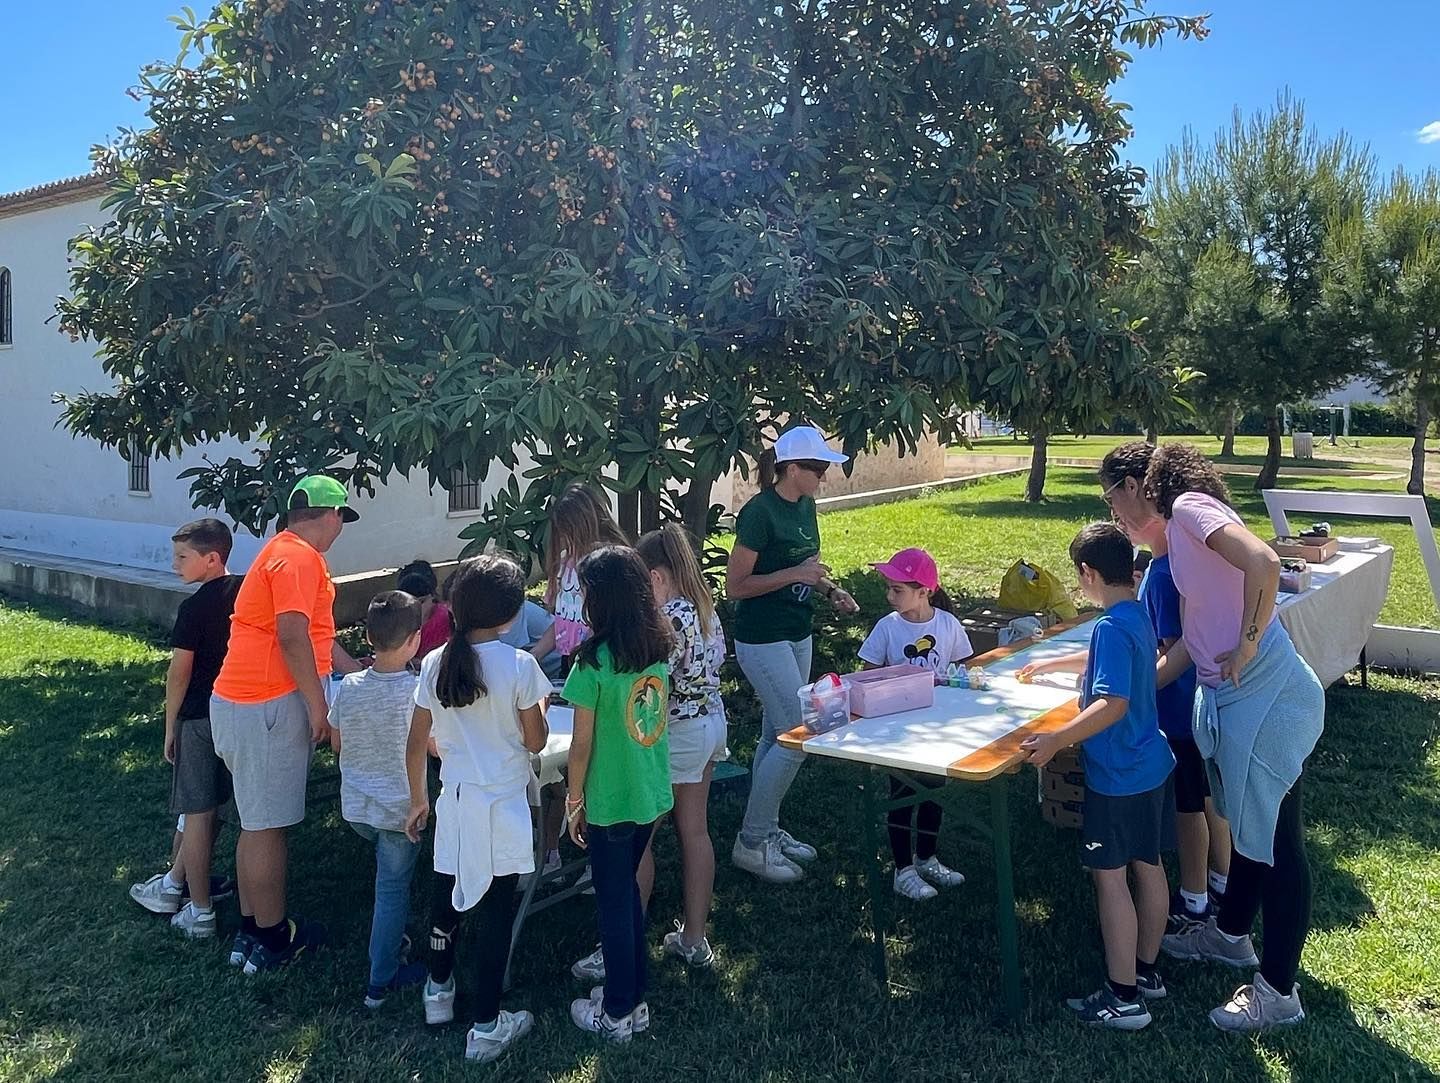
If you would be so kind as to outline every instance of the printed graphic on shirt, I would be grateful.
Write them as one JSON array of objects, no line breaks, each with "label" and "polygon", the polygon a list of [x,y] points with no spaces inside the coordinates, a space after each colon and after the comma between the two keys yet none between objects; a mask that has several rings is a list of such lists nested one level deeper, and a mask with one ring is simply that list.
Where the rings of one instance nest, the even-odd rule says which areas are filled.
[{"label": "printed graphic on shirt", "polygon": [[626,725],[631,738],[643,747],[652,747],[666,732],[666,686],[664,680],[652,675],[641,675],[634,684],[627,703],[626,714]]},{"label": "printed graphic on shirt", "polygon": [[939,662],[935,654],[937,643],[935,636],[926,634],[920,637],[913,643],[904,647],[904,656],[909,664],[936,668]]}]

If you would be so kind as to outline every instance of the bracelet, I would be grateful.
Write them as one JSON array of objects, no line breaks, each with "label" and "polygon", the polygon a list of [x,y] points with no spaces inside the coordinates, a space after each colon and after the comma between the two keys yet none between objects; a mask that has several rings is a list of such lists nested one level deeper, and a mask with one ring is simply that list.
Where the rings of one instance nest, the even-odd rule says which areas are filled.
[{"label": "bracelet", "polygon": [[576,799],[572,799],[567,795],[565,802],[567,809],[575,808],[577,809],[584,806],[585,800],[583,795]]}]

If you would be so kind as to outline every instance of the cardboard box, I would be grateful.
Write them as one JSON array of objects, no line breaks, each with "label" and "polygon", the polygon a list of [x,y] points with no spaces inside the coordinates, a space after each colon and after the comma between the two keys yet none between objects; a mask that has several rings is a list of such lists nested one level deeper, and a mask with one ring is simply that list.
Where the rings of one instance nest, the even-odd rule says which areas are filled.
[{"label": "cardboard box", "polygon": [[1339,549],[1338,539],[1334,537],[1325,537],[1302,536],[1276,538],[1271,542],[1271,546],[1279,556],[1302,559],[1313,564],[1322,564],[1335,556]]},{"label": "cardboard box", "polygon": [[984,654],[999,647],[999,635],[1013,620],[1023,617],[1032,617],[1038,620],[1043,628],[1048,628],[1057,622],[1052,613],[1042,611],[1027,613],[1000,609],[996,607],[981,607],[962,615],[960,619],[975,654]]},{"label": "cardboard box", "polygon": [[1079,748],[1071,747],[1060,751],[1040,772],[1040,798],[1042,818],[1058,827],[1079,829],[1082,825],[1084,802],[1084,772]]},{"label": "cardboard box", "polygon": [[1080,829],[1083,824],[1083,803],[1046,800],[1041,803],[1041,815],[1044,820],[1061,829]]}]

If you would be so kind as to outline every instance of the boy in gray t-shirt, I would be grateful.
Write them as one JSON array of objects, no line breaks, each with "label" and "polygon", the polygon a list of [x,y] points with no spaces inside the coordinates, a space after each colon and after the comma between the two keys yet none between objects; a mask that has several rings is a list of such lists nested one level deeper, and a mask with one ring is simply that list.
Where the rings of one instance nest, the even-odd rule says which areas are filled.
[{"label": "boy in gray t-shirt", "polygon": [[428,973],[423,963],[401,964],[401,955],[409,913],[410,880],[421,847],[406,837],[405,824],[410,805],[405,755],[417,677],[406,668],[418,648],[421,623],[421,602],[403,591],[379,593],[368,606],[365,634],[375,656],[370,669],[346,676],[338,688],[329,712],[333,747],[340,761],[342,816],[359,835],[376,845],[375,899],[369,948],[370,970],[365,1007],[380,1008],[389,991],[423,983]]}]

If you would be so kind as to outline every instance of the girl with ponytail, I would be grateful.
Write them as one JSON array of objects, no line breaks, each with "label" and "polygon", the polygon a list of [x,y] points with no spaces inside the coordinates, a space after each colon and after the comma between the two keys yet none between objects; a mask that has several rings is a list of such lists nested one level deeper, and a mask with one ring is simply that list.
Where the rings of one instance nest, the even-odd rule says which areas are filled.
[{"label": "girl with ponytail", "polygon": [[552,686],[534,656],[501,642],[500,637],[519,615],[524,600],[525,574],[508,556],[486,555],[462,562],[448,583],[453,628],[446,646],[422,660],[406,753],[411,805],[405,832],[416,842],[430,817],[425,756],[432,731],[441,761],[441,792],[435,803],[434,877],[429,972],[422,999],[428,1024],[451,1022],[454,1012],[456,938],[463,913],[476,909],[478,965],[464,969],[479,978],[470,996],[475,1022],[467,1037],[467,1059],[492,1060],[528,1032],[534,1022],[529,1012],[502,1011],[499,1006],[510,935],[510,910],[519,875],[535,871],[528,794],[532,754],[542,751],[549,736],[544,707]]},{"label": "girl with ponytail", "polygon": [[[674,637],[670,654],[669,753],[675,825],[681,849],[684,916],[664,938],[664,950],[695,966],[709,966],[714,958],[705,933],[712,898],[715,864],[707,817],[708,795],[714,764],[726,756],[727,723],[720,693],[719,671],[725,656],[725,640],[712,597],[696,557],[696,543],[679,525],[669,524],[642,537],[636,548],[649,569],[657,604]],[[648,909],[654,878],[654,862],[648,847],[638,873],[642,901]]]}]

